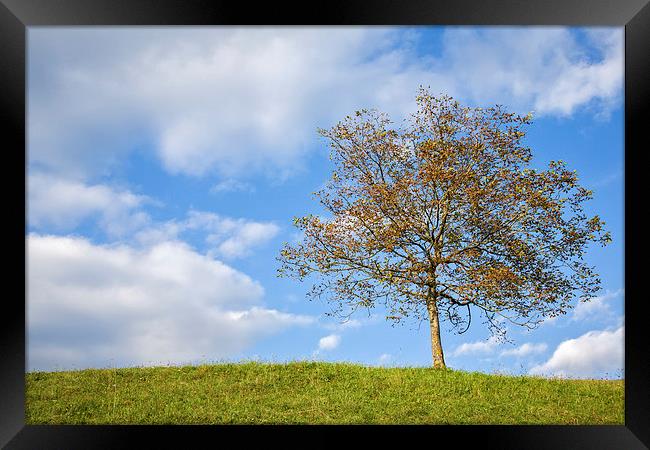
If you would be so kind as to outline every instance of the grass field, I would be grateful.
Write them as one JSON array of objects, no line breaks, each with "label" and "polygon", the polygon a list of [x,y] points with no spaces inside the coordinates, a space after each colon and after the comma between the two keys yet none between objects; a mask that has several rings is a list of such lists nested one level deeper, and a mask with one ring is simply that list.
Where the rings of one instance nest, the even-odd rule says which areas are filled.
[{"label": "grass field", "polygon": [[99,369],[65,372],[34,372],[26,374],[26,420],[29,424],[624,424],[624,385],[622,380],[570,380],[496,375],[424,368],[380,368],[338,363],[294,362],[285,364],[248,363],[177,367]]}]

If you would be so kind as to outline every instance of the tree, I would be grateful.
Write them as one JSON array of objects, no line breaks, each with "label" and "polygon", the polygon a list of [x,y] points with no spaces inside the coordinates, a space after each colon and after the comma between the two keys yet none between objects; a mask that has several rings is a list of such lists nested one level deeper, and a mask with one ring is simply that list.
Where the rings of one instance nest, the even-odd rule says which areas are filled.
[{"label": "tree", "polygon": [[577,172],[568,170],[562,161],[551,161],[546,170],[531,169],[532,151],[521,143],[532,117],[509,113],[500,106],[481,108],[464,107],[449,96],[434,97],[422,87],[416,99],[418,108],[401,129],[395,129],[388,116],[373,110],[361,110],[320,134],[329,141],[334,168],[331,179],[316,196],[330,217],[310,215],[293,220],[304,236],[301,243],[283,246],[279,274],[303,280],[308,276],[316,278],[309,297],[325,297],[336,305],[335,314],[383,303],[388,311],[387,318],[398,322],[407,316],[430,320],[433,367],[446,367],[440,336],[440,320],[447,320],[458,333],[468,330],[473,314],[480,311],[491,333],[504,338],[507,322],[533,328],[546,318],[566,313],[576,296],[585,301],[601,289],[598,275],[582,259],[592,241],[604,245],[612,240],[598,216],[588,218],[581,204],[592,197],[592,192],[578,185]]}]

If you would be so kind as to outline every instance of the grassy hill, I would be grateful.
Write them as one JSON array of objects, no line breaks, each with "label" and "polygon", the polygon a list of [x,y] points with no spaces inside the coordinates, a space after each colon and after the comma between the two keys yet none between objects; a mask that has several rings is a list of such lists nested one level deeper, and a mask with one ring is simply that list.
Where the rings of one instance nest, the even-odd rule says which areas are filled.
[{"label": "grassy hill", "polygon": [[382,368],[345,364],[295,362],[286,364],[264,364],[256,363],[169,367],[110,369],[63,372],[34,372],[26,374],[26,420],[28,424],[403,424],[624,424],[624,385],[622,380],[571,380],[495,375],[423,368]]}]

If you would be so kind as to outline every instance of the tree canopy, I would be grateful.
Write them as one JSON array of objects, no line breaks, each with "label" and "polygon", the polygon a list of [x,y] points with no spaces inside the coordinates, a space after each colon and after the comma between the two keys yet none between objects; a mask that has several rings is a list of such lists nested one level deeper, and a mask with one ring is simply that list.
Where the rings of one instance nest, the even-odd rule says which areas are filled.
[{"label": "tree canopy", "polygon": [[398,128],[385,114],[374,110],[360,110],[320,134],[329,142],[334,169],[326,186],[314,194],[328,214],[296,218],[293,223],[304,233],[302,242],[285,245],[280,254],[280,275],[301,279],[309,276],[315,281],[309,295],[330,300],[337,314],[348,314],[361,307],[371,308],[380,303],[386,306],[388,319],[399,321],[408,316],[430,319],[434,367],[445,367],[438,320],[447,320],[459,333],[467,330],[475,313],[480,312],[491,332],[503,336],[507,322],[533,328],[545,319],[566,313],[575,298],[588,299],[600,289],[599,276],[583,259],[590,242],[606,244],[612,240],[599,216],[587,217],[582,204],[592,197],[592,192],[579,185],[576,171],[568,170],[564,161],[553,161],[542,171],[531,167],[532,151],[522,143],[531,115],[521,116],[507,111],[501,106],[482,108],[464,106],[449,96],[434,97],[423,87],[416,99],[418,110]]}]

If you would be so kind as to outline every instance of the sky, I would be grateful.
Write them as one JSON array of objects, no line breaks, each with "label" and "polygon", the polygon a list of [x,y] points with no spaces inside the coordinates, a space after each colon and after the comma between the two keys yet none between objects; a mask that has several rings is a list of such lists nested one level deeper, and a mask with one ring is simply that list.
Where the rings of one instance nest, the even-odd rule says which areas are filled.
[{"label": "sky", "polygon": [[448,94],[469,106],[505,105],[511,112],[534,114],[525,142],[533,151],[535,168],[560,158],[577,171],[582,184],[595,192],[586,212],[601,215],[614,241],[608,247],[590,246],[586,259],[602,277],[600,295],[532,331],[508,326],[509,343],[497,342],[479,320],[460,336],[443,321],[442,340],[448,367],[469,371],[588,378],[623,378],[624,294],[624,204],[623,28],[493,27],[28,27],[27,260],[27,371],[251,361],[280,362],[299,360],[343,361],[376,366],[431,366],[428,324],[411,321],[393,327],[381,307],[358,312],[346,322],[327,315],[333,305],[304,298],[310,284],[277,277],[277,256],[284,242],[300,240],[292,218],[322,211],[313,194],[332,174],[327,145],[315,130],[329,127],[360,108],[378,108],[398,123],[414,111],[418,86],[428,86],[432,94]]}]

